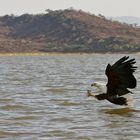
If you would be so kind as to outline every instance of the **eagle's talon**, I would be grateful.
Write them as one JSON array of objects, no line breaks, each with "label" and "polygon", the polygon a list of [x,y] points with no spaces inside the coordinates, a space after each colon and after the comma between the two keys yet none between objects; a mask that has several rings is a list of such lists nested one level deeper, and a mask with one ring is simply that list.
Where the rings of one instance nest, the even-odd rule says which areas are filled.
[{"label": "eagle's talon", "polygon": [[91,90],[87,90],[87,95],[88,97],[93,96],[95,95],[92,93],[91,94]]}]

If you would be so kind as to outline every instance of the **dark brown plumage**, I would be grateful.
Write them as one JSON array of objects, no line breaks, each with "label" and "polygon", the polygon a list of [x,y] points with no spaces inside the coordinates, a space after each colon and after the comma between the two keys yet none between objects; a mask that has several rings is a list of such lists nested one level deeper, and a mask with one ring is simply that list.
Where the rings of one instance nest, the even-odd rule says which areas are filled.
[{"label": "dark brown plumage", "polygon": [[97,95],[94,96],[99,100],[107,99],[109,101],[115,104],[122,105],[127,105],[127,98],[126,98],[122,96],[129,93],[133,93],[127,89],[130,88],[130,89],[135,88],[137,83],[135,78],[133,74],[137,68],[137,67],[133,65],[136,63],[135,59],[130,59],[128,60],[129,57],[124,56],[111,66],[109,63],[106,68],[105,73],[107,76],[108,80],[107,85],[106,84],[107,89],[106,93],[101,94]]}]

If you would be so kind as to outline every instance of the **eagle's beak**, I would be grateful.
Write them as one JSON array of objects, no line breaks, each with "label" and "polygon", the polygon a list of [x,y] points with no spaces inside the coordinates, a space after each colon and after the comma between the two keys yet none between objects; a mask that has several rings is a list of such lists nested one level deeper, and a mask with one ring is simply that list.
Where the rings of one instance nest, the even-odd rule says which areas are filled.
[{"label": "eagle's beak", "polygon": [[91,84],[91,86],[96,86],[96,83],[92,83],[94,84]]}]

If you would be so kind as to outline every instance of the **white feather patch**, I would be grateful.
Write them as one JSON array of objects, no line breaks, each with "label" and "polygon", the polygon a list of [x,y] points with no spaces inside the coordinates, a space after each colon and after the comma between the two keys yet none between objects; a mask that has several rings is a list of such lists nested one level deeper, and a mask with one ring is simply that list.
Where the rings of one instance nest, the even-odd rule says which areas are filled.
[{"label": "white feather patch", "polygon": [[105,83],[98,82],[94,82],[96,83],[93,83],[93,86],[98,88],[100,91],[100,92],[105,93],[107,92],[107,88]]}]

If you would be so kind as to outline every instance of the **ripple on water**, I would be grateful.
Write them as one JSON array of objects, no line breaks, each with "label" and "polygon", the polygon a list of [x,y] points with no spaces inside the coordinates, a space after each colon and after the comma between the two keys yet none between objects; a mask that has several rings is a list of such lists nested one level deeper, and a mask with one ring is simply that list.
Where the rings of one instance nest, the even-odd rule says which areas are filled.
[{"label": "ripple on water", "polygon": [[4,110],[8,110],[6,111],[11,110],[15,110],[26,109],[26,106],[22,105],[14,104],[16,105],[4,105],[0,107],[0,109]]},{"label": "ripple on water", "polygon": [[6,130],[8,131],[0,131],[0,138],[10,138],[8,139],[16,138],[14,139],[18,138],[19,138],[19,139],[23,137],[26,138],[26,137],[36,135],[36,133],[34,133],[24,132],[26,133],[22,132],[14,131],[8,130],[10,131]]},{"label": "ripple on water", "polygon": [[81,105],[81,103],[73,102],[68,101],[64,101],[62,102],[58,105],[65,106],[76,106]]}]

